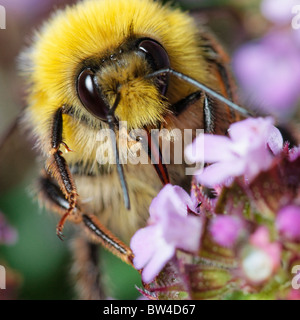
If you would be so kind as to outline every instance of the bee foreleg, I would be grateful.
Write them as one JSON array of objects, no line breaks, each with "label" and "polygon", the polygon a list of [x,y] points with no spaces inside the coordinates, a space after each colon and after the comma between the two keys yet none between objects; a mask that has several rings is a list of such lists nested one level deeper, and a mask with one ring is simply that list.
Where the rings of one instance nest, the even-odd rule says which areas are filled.
[{"label": "bee foreleg", "polygon": [[133,265],[133,254],[130,248],[125,244],[117,238],[105,227],[99,221],[96,216],[92,215],[83,214],[82,217],[84,225],[88,235],[93,242],[101,244],[103,246],[122,260],[128,264]]},{"label": "bee foreleg", "polygon": [[[78,297],[81,299],[104,299],[102,287],[101,286],[98,257],[98,246],[97,246],[89,241],[82,235],[78,235],[73,241],[72,245],[73,253],[73,276],[76,277],[77,290]],[[39,187],[39,195],[47,209],[52,210],[62,215],[64,215],[69,206],[69,204],[64,195],[53,179],[44,171],[43,171],[38,181]],[[75,215],[70,215],[69,220],[75,223],[79,223],[82,222],[82,217],[79,208],[75,207],[74,211],[79,213]]]},{"label": "bee foreleg", "polygon": [[53,119],[51,133],[51,148],[49,153],[50,155],[47,161],[47,172],[58,182],[59,186],[68,202],[69,205],[57,226],[57,235],[62,239],[62,232],[64,224],[67,218],[73,213],[76,206],[77,200],[77,193],[75,184],[68,166],[66,161],[62,155],[62,152],[59,150],[62,143],[68,151],[69,149],[62,139],[63,123],[62,115],[63,113],[63,108],[59,108],[55,113]]},{"label": "bee foreleg", "polygon": [[196,91],[177,102],[175,103],[171,106],[171,110],[173,110],[175,116],[178,116],[183,112],[187,110],[189,106],[193,105],[194,103],[202,98],[203,100],[203,113],[204,129],[205,133],[213,133],[214,131],[214,125],[213,106],[213,102],[214,104],[213,98],[208,95],[207,93],[203,93],[200,91]]},{"label": "bee foreleg", "polygon": [[173,110],[175,116],[178,116],[183,112],[191,105],[201,98],[201,92],[199,91],[197,91],[187,96],[179,101],[175,103],[171,106],[171,110]]},{"label": "bee foreleg", "polygon": [[[54,211],[62,216],[64,215],[66,211],[69,207],[69,203],[66,199],[64,195],[59,187],[47,172],[43,170],[39,179],[38,180],[38,195],[47,209]],[[73,211],[74,214],[70,215],[69,219],[74,223],[78,223],[82,222],[82,218],[79,212],[78,203],[77,206]]]},{"label": "bee foreleg", "polygon": [[[83,223],[85,231],[85,237],[80,236],[76,237],[73,243],[74,259],[74,266],[73,271],[78,280],[78,294],[81,299],[103,299],[103,290],[101,290],[101,285],[98,262],[98,244],[100,244],[119,257],[128,264],[132,265],[133,255],[129,247],[124,244],[102,225],[94,215],[88,215],[82,212],[77,203],[73,212],[76,213],[69,216],[70,221],[78,224]],[[39,197],[43,200],[43,204],[49,209],[54,211],[63,216],[69,207],[69,203],[66,199],[62,191],[58,186],[50,175],[43,171],[39,180]]]},{"label": "bee foreleg", "polygon": [[[105,227],[101,224],[97,217],[91,214],[90,215],[83,213],[77,204],[69,218],[72,222],[79,223],[83,223],[86,234],[93,243],[100,244],[117,256],[127,263],[132,265],[133,254],[129,247],[117,238]],[[69,207],[69,203],[66,199],[60,188],[55,183],[48,173],[43,172],[39,180],[39,194],[47,208],[56,212],[63,216],[64,216]]]}]

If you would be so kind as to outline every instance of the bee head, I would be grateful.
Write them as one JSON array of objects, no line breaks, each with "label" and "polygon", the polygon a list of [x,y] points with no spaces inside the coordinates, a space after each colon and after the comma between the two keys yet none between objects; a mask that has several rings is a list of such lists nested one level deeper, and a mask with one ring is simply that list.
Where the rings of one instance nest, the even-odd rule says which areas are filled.
[{"label": "bee head", "polygon": [[120,99],[118,106],[114,113],[116,120],[126,121],[129,128],[140,128],[163,121],[163,117],[167,111],[168,103],[166,97],[169,79],[168,75],[160,75],[156,78],[146,79],[147,74],[170,66],[169,56],[163,46],[155,40],[148,38],[141,38],[129,41],[113,52],[109,52],[106,56],[91,62],[85,62],[85,66],[79,73],[76,84],[77,94],[84,108],[95,117],[106,122],[109,111],[112,107],[117,95],[119,95]]}]

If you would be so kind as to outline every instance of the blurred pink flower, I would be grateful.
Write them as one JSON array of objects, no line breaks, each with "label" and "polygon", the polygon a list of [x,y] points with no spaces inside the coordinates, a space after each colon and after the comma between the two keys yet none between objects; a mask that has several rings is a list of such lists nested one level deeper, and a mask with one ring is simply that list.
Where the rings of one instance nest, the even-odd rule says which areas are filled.
[{"label": "blurred pink flower", "polygon": [[236,242],[243,229],[243,223],[238,217],[222,215],[218,216],[214,219],[210,228],[210,231],[215,242],[220,245],[226,247],[232,247]]},{"label": "blurred pink flower", "polygon": [[287,297],[288,300],[300,300],[300,290],[298,289],[291,289]]},{"label": "blurred pink flower", "polygon": [[292,32],[288,30],[276,31],[271,32],[261,39],[255,42],[247,43],[236,51],[233,58],[233,68],[245,94],[250,95],[260,107],[262,107],[265,111],[278,116],[288,116],[293,112],[300,97],[299,87],[300,81],[300,50],[295,43],[295,38]]},{"label": "blurred pink flower", "polygon": [[38,17],[48,13],[56,9],[64,6],[69,3],[71,4],[77,2],[73,0],[1,0],[1,5],[3,5],[7,12],[7,19],[13,20],[18,19],[25,19],[25,21],[29,21],[31,19],[35,19]]},{"label": "blurred pink flower", "polygon": [[134,254],[134,264],[137,269],[143,269],[142,274],[142,278],[144,282],[149,283],[155,278],[165,265],[175,254],[176,248],[195,253],[199,250],[202,224],[199,217],[188,215],[188,208],[194,210],[194,205],[190,197],[182,188],[168,184],[163,188],[152,202],[149,209],[150,215],[148,226],[137,231],[131,240],[130,246]]},{"label": "blurred pink flower", "polygon": [[198,144],[204,142],[204,161],[207,163],[213,163],[202,171],[196,173],[198,182],[209,187],[225,183],[231,178],[244,175],[249,182],[254,179],[257,174],[261,171],[267,170],[272,163],[275,154],[281,151],[283,144],[283,139],[278,129],[274,127],[272,118],[248,118],[248,119],[232,124],[229,129],[229,137],[207,134],[204,135],[204,139],[195,139],[192,145],[186,147],[186,156],[192,161],[198,161],[199,159],[195,158],[191,150],[202,147]]},{"label": "blurred pink flower", "polygon": [[273,242],[270,241],[269,232],[267,228],[261,225],[250,237],[250,246],[246,248],[241,263],[242,269],[246,277],[250,282],[255,283],[261,283],[269,279],[280,266],[281,252],[281,247],[279,243]]},{"label": "blurred pink flower", "polygon": [[272,262],[273,267],[273,271],[279,267],[280,266],[281,250],[281,246],[279,243],[270,241],[270,237],[269,232],[267,228],[263,226],[261,226],[251,235],[250,239],[250,243],[254,246],[258,248],[263,250],[270,258]]},{"label": "blurred pink flower", "polygon": [[17,240],[17,236],[18,238],[17,232],[14,228],[9,225],[4,216],[0,211],[0,244],[14,244]]},{"label": "blurred pink flower", "polygon": [[282,236],[286,239],[292,241],[300,242],[300,206],[291,205],[285,207],[280,210],[277,216],[276,221],[276,225],[277,229]]},{"label": "blurred pink flower", "polygon": [[16,13],[31,12],[37,12],[42,11],[46,9],[49,9],[50,6],[58,3],[60,1],[54,0],[45,0],[41,1],[37,0],[21,0],[23,1],[17,0],[2,0],[1,3],[7,10],[12,11]]},{"label": "blurred pink flower", "polygon": [[295,5],[299,5],[300,4],[299,0],[263,0],[261,4],[261,11],[266,18],[272,22],[276,24],[290,24],[293,18],[292,9]]},{"label": "blurred pink flower", "polygon": [[296,147],[293,147],[289,152],[289,160],[291,161],[295,161],[299,156],[300,158],[300,146]]}]

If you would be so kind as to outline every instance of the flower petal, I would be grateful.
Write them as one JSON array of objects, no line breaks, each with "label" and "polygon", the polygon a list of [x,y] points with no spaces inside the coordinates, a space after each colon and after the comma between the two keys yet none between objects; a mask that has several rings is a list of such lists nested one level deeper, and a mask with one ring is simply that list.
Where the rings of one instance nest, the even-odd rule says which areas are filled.
[{"label": "flower petal", "polygon": [[155,240],[158,236],[157,228],[154,226],[149,226],[138,230],[131,239],[130,246],[132,250],[135,257],[133,261],[134,265],[138,270],[144,267],[150,260],[156,249]]},{"label": "flower petal", "polygon": [[232,142],[229,138],[224,136],[206,134],[204,138],[204,158],[206,163],[209,163],[219,161],[224,161],[228,160],[233,159],[234,155],[233,157],[231,150],[232,146]]},{"label": "flower petal", "polygon": [[271,126],[270,128],[269,137],[267,143],[274,155],[278,154],[282,151],[283,147],[283,138],[279,130],[275,126]]},{"label": "flower petal", "polygon": [[[228,137],[216,135],[206,134],[203,136],[197,137],[192,144],[188,146],[185,150],[185,154],[190,161],[199,162],[205,162],[209,163],[219,161],[223,159],[232,159],[231,148],[232,143]],[[199,156],[194,156],[194,151],[198,149],[203,150],[203,155]]]},{"label": "flower petal", "polygon": [[292,20],[293,16],[292,14],[292,10],[293,6],[299,4],[299,0],[263,0],[261,6],[261,10],[264,16],[272,22],[278,24],[282,25],[283,24],[289,24]]},{"label": "flower petal", "polygon": [[164,219],[169,211],[172,214],[177,214],[183,216],[187,216],[187,206],[192,210],[194,209],[194,204],[191,199],[188,193],[182,188],[178,186],[174,186],[168,183],[159,193],[153,200],[151,204],[149,209],[150,215],[152,222],[160,219]]},{"label": "flower petal", "polygon": [[154,254],[151,258],[148,263],[144,268],[142,272],[142,278],[145,283],[148,283],[152,281],[159,273],[163,268],[168,261],[172,258],[175,253],[175,248],[172,246],[162,242],[161,243],[159,247],[159,250],[156,250]]},{"label": "flower petal", "polygon": [[199,250],[201,234],[202,229],[202,225],[200,217],[189,216],[183,217],[179,216],[169,215],[169,218],[167,222],[163,227],[163,232],[166,242],[172,244],[174,247],[182,249],[189,252],[196,252]]},{"label": "flower petal", "polygon": [[242,161],[238,161],[238,160],[234,162],[231,161],[215,163],[205,168],[201,174],[196,177],[198,182],[208,187],[213,187],[216,185],[222,184],[227,181],[226,180],[231,178],[233,176],[239,176],[243,174],[244,168],[244,162]]}]

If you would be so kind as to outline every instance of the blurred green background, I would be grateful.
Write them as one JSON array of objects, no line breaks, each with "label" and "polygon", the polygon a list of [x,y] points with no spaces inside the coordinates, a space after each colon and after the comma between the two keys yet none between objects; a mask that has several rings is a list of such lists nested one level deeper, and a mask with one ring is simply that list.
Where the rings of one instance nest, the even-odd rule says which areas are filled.
[{"label": "blurred green background", "polygon": [[[5,137],[6,145],[0,149],[0,210],[5,216],[9,224],[17,230],[18,237],[15,243],[10,245],[0,243],[0,265],[5,265],[7,272],[7,290],[0,290],[0,299],[70,299],[75,298],[72,281],[70,277],[71,261],[71,255],[69,249],[74,233],[73,229],[67,222],[65,242],[60,241],[55,232],[58,217],[40,208],[31,195],[35,177],[39,169],[39,164],[35,159],[35,155],[29,142],[17,134]],[[30,0],[0,0],[0,4],[6,8],[7,18],[7,25],[5,30],[0,30],[0,136],[4,137],[20,110],[24,107],[23,94],[24,89],[16,67],[16,59],[23,47],[29,44],[34,28],[38,27],[49,15],[52,11],[69,3],[76,3],[69,0],[48,0],[44,1]],[[262,18],[259,8],[260,0],[227,0],[211,0],[185,1],[176,1],[185,9],[192,9],[198,20],[212,28],[230,54],[243,43],[263,34],[268,26],[268,22]],[[134,285],[140,286],[140,278],[138,273],[107,252],[100,249],[103,254],[102,264],[106,274],[105,279],[111,297],[115,299],[136,299],[140,295]]]}]

